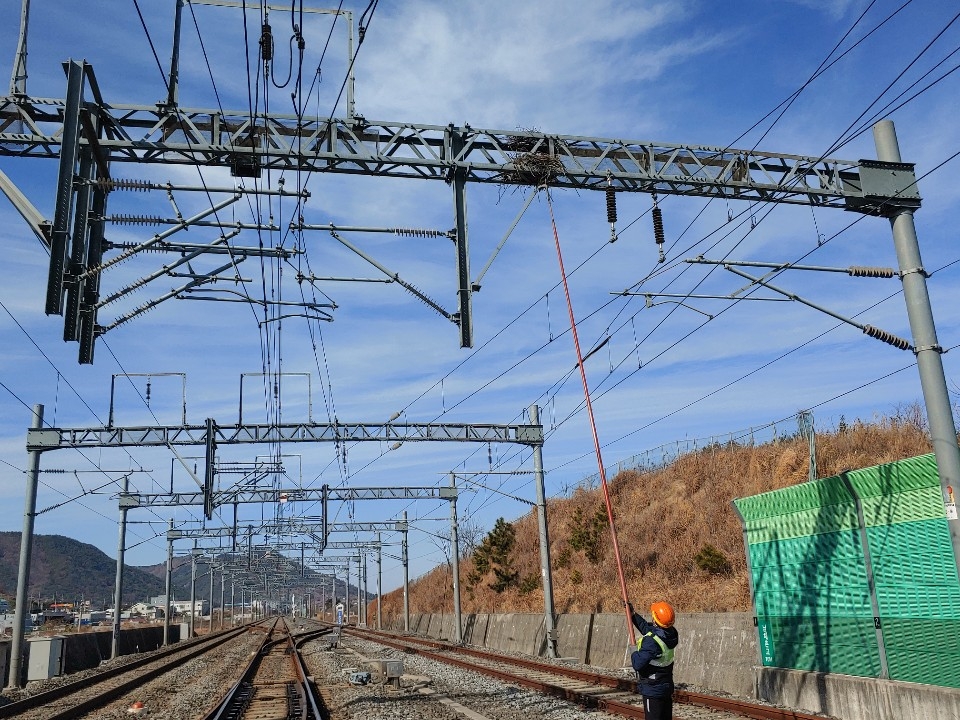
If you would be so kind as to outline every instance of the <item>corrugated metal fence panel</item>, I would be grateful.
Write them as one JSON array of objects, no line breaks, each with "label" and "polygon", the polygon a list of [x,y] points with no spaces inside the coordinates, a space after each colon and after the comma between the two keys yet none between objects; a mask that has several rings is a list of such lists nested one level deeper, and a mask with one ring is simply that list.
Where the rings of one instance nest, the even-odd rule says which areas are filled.
[{"label": "corrugated metal fence panel", "polygon": [[859,527],[854,502],[845,486],[835,478],[820,480],[734,501],[744,518],[750,544],[772,542],[779,543],[791,538],[797,538]]},{"label": "corrugated metal fence panel", "polygon": [[840,673],[859,676],[876,677],[880,672],[880,658],[872,618],[833,617],[825,619],[806,616],[761,617],[760,624],[768,628],[771,636],[769,660],[764,647],[763,665],[811,671]]},{"label": "corrugated metal fence panel", "polygon": [[[941,604],[951,589],[960,590],[957,586],[957,573],[946,519],[942,518],[916,522],[866,528],[875,579],[879,592],[881,588],[913,588],[930,587],[937,605]],[[905,616],[894,606],[885,606],[881,603],[881,614],[891,616]],[[946,610],[951,616],[960,617],[960,606]]]},{"label": "corrugated metal fence panel", "polygon": [[852,472],[848,476],[857,493],[861,495],[889,672],[891,679],[956,687],[960,686],[960,586],[934,455],[928,455]]},{"label": "corrugated metal fence panel", "polygon": [[879,674],[880,660],[875,634],[871,602],[854,498],[839,478],[829,478],[735,501],[745,521],[761,643],[761,654],[764,665],[872,676]]},{"label": "corrugated metal fence panel", "polygon": [[889,673],[891,679],[956,688],[960,688],[960,640],[960,619],[938,619],[934,620],[911,618],[884,618],[883,629]]},{"label": "corrugated metal fence panel", "polygon": [[[881,666],[856,506],[840,478],[826,479],[735,501],[744,519],[755,594],[763,663],[767,665],[877,677]],[[844,474],[861,500],[889,676],[898,680],[960,688],[960,585],[933,454]]]},{"label": "corrugated metal fence panel", "polygon": [[825,479],[734,500],[745,520],[758,520],[771,517],[778,517],[795,512],[807,510],[815,510],[826,506],[846,503],[851,500],[849,493],[844,486],[833,479]]},{"label": "corrugated metal fence panel", "polygon": [[932,453],[887,464],[851,471],[846,473],[861,499],[907,492],[921,488],[940,487],[935,457]]}]

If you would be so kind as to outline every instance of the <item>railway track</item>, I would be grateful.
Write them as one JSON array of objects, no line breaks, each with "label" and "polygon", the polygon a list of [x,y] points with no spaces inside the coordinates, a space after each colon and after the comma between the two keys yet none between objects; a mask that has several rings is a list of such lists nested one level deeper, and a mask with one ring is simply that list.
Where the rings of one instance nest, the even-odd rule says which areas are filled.
[{"label": "railway track", "polygon": [[0,718],[41,718],[45,720],[72,720],[99,709],[124,696],[147,682],[164,674],[194,658],[203,655],[248,632],[250,628],[239,628],[209,636],[205,636],[173,645],[164,650],[88,677],[0,706]]},{"label": "railway track", "polygon": [[[644,718],[644,712],[640,696],[636,694],[634,682],[630,679],[519,657],[502,655],[468,647],[350,627],[344,629],[345,633],[427,658],[484,674],[511,684],[577,703],[587,708],[596,708],[612,715],[628,718]],[[816,716],[796,711],[723,697],[678,690],[674,696],[676,717],[695,717],[700,709],[755,720],[823,720],[822,716]]]},{"label": "railway track", "polygon": [[328,628],[307,632],[294,636],[282,618],[270,632],[238,682],[233,686],[213,710],[202,716],[203,720],[241,720],[245,718],[260,720],[327,720],[328,716],[300,656],[299,645],[332,631]]}]

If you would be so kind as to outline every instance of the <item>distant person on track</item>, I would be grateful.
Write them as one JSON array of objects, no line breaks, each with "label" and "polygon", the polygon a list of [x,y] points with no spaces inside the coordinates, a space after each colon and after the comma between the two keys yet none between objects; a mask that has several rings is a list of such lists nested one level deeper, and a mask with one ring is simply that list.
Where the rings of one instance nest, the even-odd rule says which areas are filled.
[{"label": "distant person on track", "polygon": [[674,689],[673,672],[674,653],[678,643],[678,632],[674,626],[675,614],[671,605],[663,600],[651,604],[652,623],[646,620],[634,610],[632,604],[628,604],[632,622],[640,634],[636,648],[631,657],[632,667],[637,672],[638,691],[643,697],[646,720],[672,720],[672,697]]}]

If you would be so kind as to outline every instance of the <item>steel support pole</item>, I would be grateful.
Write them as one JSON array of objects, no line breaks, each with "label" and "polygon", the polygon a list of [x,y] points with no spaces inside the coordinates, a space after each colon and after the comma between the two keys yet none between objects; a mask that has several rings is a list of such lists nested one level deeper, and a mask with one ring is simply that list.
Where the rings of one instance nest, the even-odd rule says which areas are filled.
[{"label": "steel support pole", "polygon": [[10,83],[10,95],[26,95],[27,65],[27,41],[30,0],[22,0],[20,27]]},{"label": "steel support pole", "polygon": [[[164,615],[163,646],[169,645],[170,623],[171,609],[172,605],[171,600],[172,578],[173,548],[173,539],[168,536],[168,547],[165,578],[165,598]],[[174,524],[173,518],[170,518],[168,524],[168,530],[172,532]]]},{"label": "steel support pole", "polygon": [[349,590],[350,576],[350,564],[348,560],[344,565],[345,569],[345,607],[343,623],[345,626],[349,625],[350,611],[350,594]]},{"label": "steel support pole", "polygon": [[[196,554],[191,551],[191,581],[190,604],[190,611],[189,634],[190,638],[195,637],[196,594]],[[194,551],[196,548],[196,540],[194,543]]]},{"label": "steel support pole", "polygon": [[[544,599],[545,634],[547,656],[553,658],[558,657],[556,645],[557,639],[554,604],[547,515],[545,496],[545,488],[542,455],[542,445],[537,444],[533,448],[534,473],[537,497],[537,513],[539,537],[541,569]],[[531,424],[539,426],[539,407],[534,403],[528,410]]]},{"label": "steel support pole", "polygon": [[214,610],[213,601],[214,579],[214,566],[212,562],[209,565],[209,585],[208,604],[209,608],[208,630],[208,634],[212,634],[213,622],[213,608]]},{"label": "steel support pole", "polygon": [[450,484],[454,491],[450,501],[451,543],[451,564],[454,622],[454,642],[461,645],[463,641],[462,632],[461,601],[460,594],[459,569],[459,553],[458,524],[456,498],[456,475],[450,472]]},{"label": "steel support pole", "polygon": [[[21,670],[25,623],[29,615],[28,593],[39,471],[41,451],[31,449],[28,453],[28,464],[23,525],[21,537],[16,602],[9,669],[7,683],[8,687],[15,688],[21,687]],[[38,404],[33,407],[30,430],[41,430],[43,425],[44,405]]]},{"label": "steel support pole", "polygon": [[218,629],[222,631],[224,626],[224,617],[225,583],[225,565],[221,565],[220,599],[220,616]]},{"label": "steel support pole", "polygon": [[179,69],[180,40],[181,36],[182,12],[184,3],[183,0],[176,0],[174,32],[171,60],[171,67],[168,82],[168,94],[166,102],[166,107],[171,110],[177,107],[178,101]]},{"label": "steel support pole", "polygon": [[[123,571],[127,516],[128,509],[124,506],[120,508],[120,519],[118,533],[118,545],[115,582],[113,627],[111,647],[111,660],[119,657],[119,649],[123,580]],[[123,494],[129,493],[129,473],[123,477]]]},{"label": "steel support pole", "polygon": [[404,624],[404,632],[409,633],[410,629],[409,594],[409,569],[407,512],[403,511],[402,551],[401,555],[402,559],[403,573],[403,602]]},{"label": "steel support pole", "polygon": [[231,574],[231,627],[236,626],[235,591],[235,579]]},{"label": "steel support pole", "polygon": [[[469,276],[469,251],[466,194],[467,168],[458,165],[452,174],[451,183],[453,189],[456,255],[457,261],[458,293],[458,311],[457,316],[460,329],[460,343],[462,348],[473,347],[472,294],[472,287]],[[447,132],[452,159],[459,159],[465,144],[463,135],[451,127]]]},{"label": "steel support pole", "polygon": [[360,627],[363,620],[363,600],[361,596],[362,580],[362,553],[359,553],[357,557],[357,627]]},{"label": "steel support pole", "polygon": [[[960,453],[957,442],[957,435],[941,358],[943,350],[938,341],[921,258],[912,209],[898,206],[889,215],[898,263],[926,409],[928,422],[937,465],[945,511],[957,568],[960,575],[960,521],[955,500],[955,492],[960,491]],[[878,159],[887,162],[902,162],[893,121],[885,120],[874,125],[873,129]]]},{"label": "steel support pole", "polygon": [[377,604],[377,622],[376,626],[378,631],[382,629],[381,615],[382,599],[382,547],[380,543],[380,533],[377,533],[377,595],[378,599]]}]

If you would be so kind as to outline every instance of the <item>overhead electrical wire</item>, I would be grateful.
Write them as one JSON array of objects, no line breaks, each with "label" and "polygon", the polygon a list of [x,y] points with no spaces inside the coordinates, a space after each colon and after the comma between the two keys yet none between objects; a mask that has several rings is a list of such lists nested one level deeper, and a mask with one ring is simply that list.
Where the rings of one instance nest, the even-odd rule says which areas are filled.
[{"label": "overhead electrical wire", "polygon": [[909,4],[908,2],[907,4]]},{"label": "overhead electrical wire", "polygon": [[[941,163],[941,165],[943,164],[945,163]],[[800,262],[798,261],[800,260],[796,261],[796,262]],[[909,4],[908,2],[907,4]],[[619,383],[618,382],[618,384],[619,384]],[[582,457],[582,456],[581,455],[581,457]]]}]

